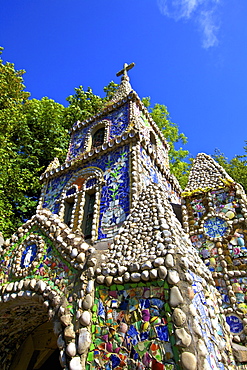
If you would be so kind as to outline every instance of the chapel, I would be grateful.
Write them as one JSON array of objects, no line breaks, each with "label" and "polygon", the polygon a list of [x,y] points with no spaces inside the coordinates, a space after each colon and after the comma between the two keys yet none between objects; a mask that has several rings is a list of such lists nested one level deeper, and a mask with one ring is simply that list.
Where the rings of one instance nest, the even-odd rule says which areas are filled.
[{"label": "chapel", "polygon": [[242,187],[238,184],[208,155],[201,153],[195,158],[186,189],[182,191],[176,178],[170,172],[168,155],[169,145],[131,85],[127,73],[135,64],[131,63],[118,72],[121,82],[111,101],[96,115],[83,122],[76,122],[71,129],[71,138],[66,160],[61,165],[56,158],[40,177],[43,186],[36,213],[18,229],[11,239],[2,242],[0,272],[0,361],[2,370],[66,369],[73,370],[174,370],[247,369],[247,299],[246,292],[247,272],[247,199]]}]

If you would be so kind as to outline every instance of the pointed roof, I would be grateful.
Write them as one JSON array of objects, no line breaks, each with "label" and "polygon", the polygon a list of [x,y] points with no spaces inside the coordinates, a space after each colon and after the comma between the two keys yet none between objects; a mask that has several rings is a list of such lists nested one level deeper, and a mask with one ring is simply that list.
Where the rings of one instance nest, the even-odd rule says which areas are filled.
[{"label": "pointed roof", "polygon": [[[106,252],[104,262],[96,271],[97,281],[101,283],[113,280],[117,284],[121,284],[125,281],[130,281],[134,282],[142,280],[147,281],[151,280],[157,277],[162,278],[164,271],[164,259],[167,263],[166,255],[169,254],[168,258],[173,259],[170,255],[171,253],[179,265],[181,254],[189,260],[191,270],[198,268],[208,276],[208,270],[201,260],[184,231],[174,212],[165,192],[160,185],[151,184],[147,186],[140,195],[127,219],[123,224],[118,235],[115,236],[114,241]],[[172,262],[170,267],[175,266]]]},{"label": "pointed roof", "polygon": [[188,183],[183,193],[190,192],[195,192],[196,190],[200,191],[204,189],[211,188],[209,189],[220,187],[224,187],[225,185],[229,185],[229,183],[233,183],[234,181],[227,173],[222,166],[219,165],[213,158],[208,155],[204,153],[199,153],[193,163],[192,169],[191,169]]}]

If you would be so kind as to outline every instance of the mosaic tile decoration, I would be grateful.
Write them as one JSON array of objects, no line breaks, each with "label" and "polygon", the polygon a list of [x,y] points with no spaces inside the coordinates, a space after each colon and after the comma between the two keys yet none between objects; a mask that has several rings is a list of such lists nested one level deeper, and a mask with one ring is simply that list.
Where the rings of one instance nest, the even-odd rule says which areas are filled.
[{"label": "mosaic tile decoration", "polygon": [[235,277],[230,280],[237,302],[236,302],[238,309],[244,313],[245,314],[247,314],[247,276],[245,277]]},{"label": "mosaic tile decoration", "polygon": [[[75,280],[76,270],[64,259],[53,245],[50,239],[45,236],[38,228],[33,228],[25,237],[25,238],[13,246],[3,257],[0,264],[0,283],[4,282],[7,277],[10,280],[18,280],[15,273],[16,269],[19,269],[27,271],[26,278],[33,278],[45,280],[49,284],[55,289],[64,292],[66,291],[66,287]],[[20,262],[15,265],[13,263],[14,260],[18,260],[17,254],[21,252]],[[42,243],[42,247],[38,246]],[[23,277],[20,276],[19,279]]]},{"label": "mosaic tile decoration", "polygon": [[204,202],[202,198],[197,199],[197,198],[190,201],[192,202],[190,202],[193,212],[194,219],[195,221],[195,225],[197,225],[199,220],[200,220],[205,213],[206,212],[205,201]]},{"label": "mosaic tile decoration", "polygon": [[[130,194],[129,181],[129,145],[124,146],[124,147],[114,150],[110,153],[104,155],[90,162],[90,166],[88,164],[82,168],[96,167],[101,169],[103,171],[106,184],[102,187],[100,209],[100,213],[98,235],[98,239],[109,238],[115,234],[121,226],[122,223],[126,218],[129,212],[129,198]],[[59,209],[59,199],[63,189],[72,176],[73,176],[82,169],[81,167],[74,171],[69,171],[67,174],[55,179],[51,180],[48,185],[43,205],[43,208],[49,208],[54,213],[58,213]]]},{"label": "mosaic tile decoration", "polygon": [[[220,338],[224,341],[224,333],[220,322],[216,317],[219,313],[219,307],[214,292],[209,290],[213,287],[208,287],[207,295],[204,294],[202,284],[202,279],[191,271],[188,271],[193,279],[193,283],[192,284],[194,296],[192,300],[192,303],[199,314],[200,320],[194,322],[199,327],[197,329],[201,331],[201,335],[204,339],[207,349],[210,354],[206,358],[209,369],[225,369],[224,365],[219,359],[221,358],[220,353],[218,346],[218,342]],[[214,328],[208,314],[208,310],[207,306],[210,306],[210,308],[214,313],[215,317],[214,324]],[[230,344],[229,342],[225,350],[228,351]],[[216,338],[215,330],[216,330],[218,338]]]},{"label": "mosaic tile decoration", "polygon": [[165,178],[161,173],[157,167],[152,161],[150,157],[142,146],[140,152],[142,163],[142,168],[140,172],[140,176],[142,183],[145,187],[151,184],[151,183],[160,184],[163,188],[170,198],[172,203],[179,204],[180,204],[181,200],[180,196],[178,195],[176,191],[173,190],[172,186]]},{"label": "mosaic tile decoration", "polygon": [[[109,140],[117,136],[122,134],[126,129],[128,125],[129,119],[129,108],[128,103],[124,104],[124,105],[110,113],[106,115],[102,116],[98,122],[105,120],[110,120],[110,131]],[[75,158],[84,151],[85,139],[92,126],[94,126],[97,121],[93,121],[93,122],[84,128],[73,133],[71,137],[71,141],[68,154],[67,159],[68,160]]]},{"label": "mosaic tile decoration", "polygon": [[211,194],[214,207],[216,211],[216,212],[221,213],[225,215],[230,218],[230,219],[234,217],[235,215],[240,213],[240,206],[238,202],[236,200],[236,192],[232,190],[227,191],[224,189],[219,189],[221,190],[217,190],[211,191]]},{"label": "mosaic tile decoration", "polygon": [[178,352],[175,346],[175,342],[174,329],[171,320],[171,310],[168,303],[169,293],[169,288],[167,283],[163,281],[158,281],[151,283],[140,283],[120,285],[114,285],[110,287],[100,286],[96,287],[96,296],[93,308],[93,319],[92,331],[93,343],[88,354],[86,370],[95,369],[101,370],[106,369],[144,369],[165,370],[180,369],[175,364],[178,360]]},{"label": "mosaic tile decoration", "polygon": [[223,237],[226,233],[229,227],[229,226],[225,220],[217,216],[215,217],[211,217],[204,221],[204,231],[206,235],[212,238],[216,238]]},{"label": "mosaic tile decoration", "polygon": [[219,258],[218,250],[215,244],[215,242],[209,240],[203,235],[205,234],[198,234],[190,237],[193,245],[199,252],[200,257],[202,258],[205,264],[206,264],[210,271],[222,271],[222,267],[221,266],[218,262],[218,256]]}]

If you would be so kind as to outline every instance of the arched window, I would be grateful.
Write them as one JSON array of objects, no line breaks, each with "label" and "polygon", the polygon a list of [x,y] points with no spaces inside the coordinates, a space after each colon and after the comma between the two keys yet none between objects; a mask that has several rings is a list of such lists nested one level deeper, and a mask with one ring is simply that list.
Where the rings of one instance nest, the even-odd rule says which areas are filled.
[{"label": "arched window", "polygon": [[105,127],[102,127],[95,131],[95,132],[92,136],[92,148],[94,148],[98,146],[101,146],[104,142],[105,131]]},{"label": "arched window", "polygon": [[92,235],[92,229],[94,214],[94,210],[95,200],[96,196],[95,191],[91,191],[93,192],[86,192],[85,195],[84,211],[83,220],[81,227],[83,233],[85,238],[85,240],[90,239],[91,239]]},{"label": "arched window", "polygon": [[102,171],[100,169],[93,167],[89,167],[78,172],[69,182],[65,187],[61,197],[59,214],[62,220],[73,230],[81,230],[83,233],[86,240],[96,241],[97,237],[97,228],[99,217],[99,210],[101,187],[104,180]]}]

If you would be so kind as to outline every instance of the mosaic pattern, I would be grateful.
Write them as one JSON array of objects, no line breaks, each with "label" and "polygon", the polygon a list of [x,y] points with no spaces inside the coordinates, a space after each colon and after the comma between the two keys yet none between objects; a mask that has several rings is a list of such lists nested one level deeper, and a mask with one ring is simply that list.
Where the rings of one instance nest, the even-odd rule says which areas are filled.
[{"label": "mosaic pattern", "polygon": [[199,235],[192,236],[191,239],[192,243],[194,246],[199,252],[200,257],[204,260],[204,262],[211,272],[212,271],[222,271],[222,267],[221,266],[218,262],[218,256],[219,256],[217,247],[216,247],[215,243],[205,238],[206,237],[202,234],[197,234]]},{"label": "mosaic pattern", "polygon": [[211,217],[213,218],[208,218],[208,219],[204,221],[204,231],[206,235],[212,238],[217,238],[221,237],[225,235],[227,231],[229,226],[225,220],[219,217]]},{"label": "mosaic pattern", "polygon": [[202,198],[198,198],[200,199],[195,199],[191,200],[190,204],[191,204],[192,209],[195,222],[195,225],[199,224],[198,223],[198,222],[205,213],[206,212],[206,208]]},{"label": "mosaic pattern", "polygon": [[238,316],[234,315],[230,315],[226,317],[226,321],[230,327],[230,330],[232,334],[239,334],[243,331],[244,327],[242,321]]},{"label": "mosaic pattern", "polygon": [[[218,347],[219,340],[224,340],[224,333],[221,324],[217,318],[219,311],[218,303],[214,293],[212,287],[208,287],[207,297],[204,293],[202,285],[202,279],[191,271],[188,271],[193,279],[192,287],[193,287],[194,296],[192,300],[192,303],[200,316],[200,320],[194,319],[195,321],[194,325],[197,325],[198,329],[197,330],[201,331],[201,335],[205,342],[209,355],[207,355],[206,359],[209,369],[225,369],[224,364],[220,360],[221,358],[220,351]],[[214,327],[212,326],[212,322],[209,317],[208,312],[207,306],[209,306],[211,311],[214,312],[215,317],[214,322]],[[215,330],[216,329],[218,338],[216,337]],[[226,352],[227,350],[230,348],[226,348]]]},{"label": "mosaic pattern", "polygon": [[247,277],[235,277],[230,280],[237,302],[236,302],[239,309],[245,314],[247,314]]},{"label": "mosaic pattern", "polygon": [[232,262],[235,266],[239,266],[243,264],[247,264],[247,252],[246,243],[245,241],[247,233],[247,229],[241,228],[237,228],[235,231],[233,236],[228,244],[228,250],[229,250],[232,261]]},{"label": "mosaic pattern", "polygon": [[225,280],[221,278],[217,278],[215,282],[216,282],[216,287],[220,294],[221,294],[222,302],[222,307],[225,309],[230,307],[231,306],[230,302],[230,298],[229,298],[227,286]]},{"label": "mosaic pattern", "polygon": [[74,172],[70,171],[69,172],[65,174],[50,180],[47,186],[47,187],[42,207],[44,208],[48,208],[51,212],[56,213],[58,213],[59,205],[57,202],[59,198],[64,187],[69,180],[73,174],[73,173]]},{"label": "mosaic pattern", "polygon": [[149,121],[144,113],[138,110],[140,109],[136,108],[135,113],[136,111],[137,117],[138,117],[142,127],[141,128],[140,135],[145,138],[150,148],[156,152],[156,155],[159,161],[168,168],[169,168],[169,162],[168,153],[169,152],[164,149],[164,145],[163,143],[157,134],[154,134],[156,142],[155,148],[151,143],[150,140],[150,132],[154,132],[152,127],[149,122]]},{"label": "mosaic pattern", "polygon": [[[61,291],[65,291],[67,286],[74,280],[76,271],[68,262],[64,260],[57,250],[53,247],[52,242],[37,229],[33,229],[22,242],[14,245],[13,248],[4,255],[0,265],[0,282],[4,282],[6,278],[17,279],[16,272],[19,266],[23,270],[27,271],[27,277],[33,277],[46,280],[52,286],[57,288]],[[13,264],[13,260],[15,259],[18,252],[22,250],[20,262],[21,263]],[[42,247],[37,246],[42,243]],[[37,241],[35,244],[35,237]],[[25,242],[27,246],[25,248]],[[24,249],[22,246],[24,243]]]},{"label": "mosaic pattern", "polygon": [[35,259],[37,252],[37,248],[36,244],[31,244],[26,247],[22,255],[21,262],[21,266],[22,268],[26,268],[30,266],[31,262]]},{"label": "mosaic pattern", "polygon": [[168,284],[162,281],[151,283],[147,283],[116,285],[110,287],[100,286],[96,288],[96,297],[93,309],[93,317],[92,334],[94,343],[90,348],[87,360],[87,369],[127,369],[141,369],[168,370],[177,369],[175,362],[178,358],[177,350],[174,346],[175,342],[173,325],[171,321],[171,310],[168,303],[169,289]]},{"label": "mosaic pattern", "polygon": [[214,207],[217,212],[225,215],[230,218],[230,219],[234,217],[236,213],[240,213],[240,207],[239,203],[236,202],[236,198],[235,197],[236,195],[234,190],[227,191],[223,189],[215,191],[211,191],[211,194],[213,202]]},{"label": "mosaic pattern", "polygon": [[[117,136],[122,134],[126,129],[128,125],[129,115],[129,108],[127,103],[121,107],[108,114],[101,118],[98,122],[100,122],[104,119],[110,121],[110,131],[109,140]],[[68,160],[75,158],[85,150],[85,143],[86,137],[92,126],[96,126],[94,125],[97,124],[97,121],[93,121],[93,122],[84,128],[75,132],[72,134],[70,146],[68,154],[67,159]]]},{"label": "mosaic pattern", "polygon": [[151,184],[151,183],[160,184],[163,188],[170,198],[172,203],[179,204],[180,204],[181,200],[180,197],[169,182],[167,180],[165,181],[164,175],[162,175],[158,169],[151,160],[150,156],[147,154],[146,150],[142,147],[141,146],[141,151],[142,169],[140,172],[140,176],[143,186],[145,187]]},{"label": "mosaic pattern", "polygon": [[[104,174],[105,184],[102,188],[101,196],[99,225],[98,234],[98,239],[106,238],[110,238],[116,233],[127,216],[129,212],[129,196],[130,192],[129,185],[129,147],[127,145],[119,149],[115,150],[110,153],[102,156],[90,162],[90,167],[100,168]],[[69,173],[58,178],[51,180],[48,185],[43,205],[44,208],[49,208],[54,213],[58,213],[60,204],[59,201],[63,189],[72,176],[74,176],[82,169],[80,168],[76,171],[69,171]],[[91,179],[89,185],[94,183],[96,179]],[[86,170],[89,166],[89,165],[82,168]]]}]

